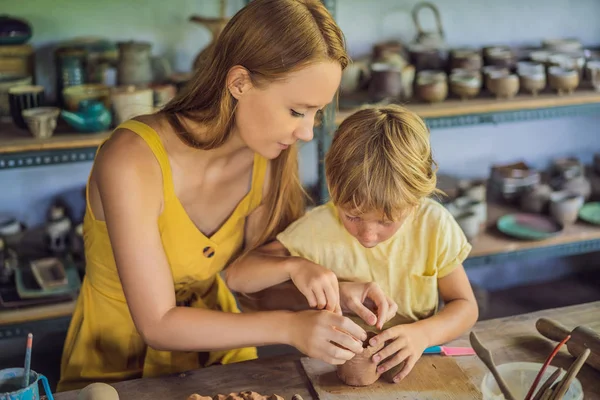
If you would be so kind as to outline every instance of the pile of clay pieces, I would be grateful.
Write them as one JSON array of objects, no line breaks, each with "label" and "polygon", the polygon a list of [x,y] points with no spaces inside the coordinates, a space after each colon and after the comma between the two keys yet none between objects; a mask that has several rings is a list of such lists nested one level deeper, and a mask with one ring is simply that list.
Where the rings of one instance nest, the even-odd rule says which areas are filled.
[{"label": "pile of clay pieces", "polygon": [[[250,391],[246,391],[242,392],[236,393],[231,393],[227,395],[220,394],[213,397],[206,396],[202,396],[198,394],[193,394],[189,396],[187,400],[286,400],[282,397],[277,395],[262,395],[258,393]],[[292,398],[291,400],[303,400],[301,396],[296,394]]]}]

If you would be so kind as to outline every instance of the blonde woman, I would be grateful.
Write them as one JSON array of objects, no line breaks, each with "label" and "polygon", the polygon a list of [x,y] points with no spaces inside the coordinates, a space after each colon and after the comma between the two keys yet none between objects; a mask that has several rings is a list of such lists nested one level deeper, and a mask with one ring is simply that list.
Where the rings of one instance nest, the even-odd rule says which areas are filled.
[{"label": "blonde woman", "polygon": [[323,108],[333,99],[348,61],[342,33],[319,0],[254,0],[231,19],[219,38],[213,54],[203,70],[197,72],[186,88],[157,114],[138,117],[119,126],[98,151],[89,179],[84,227],[86,274],[64,346],[58,391],[76,389],[95,381],[114,382],[133,378],[150,377],[214,365],[231,363],[256,358],[255,346],[280,343],[292,345],[308,355],[339,365],[363,350],[357,339],[366,339],[366,331],[341,314],[337,278],[328,271],[303,268],[305,261],[298,259],[291,272],[296,282],[303,282],[321,298],[326,292],[330,302],[319,309],[295,313],[282,311],[240,314],[232,294],[218,274],[241,253],[271,241],[288,225],[303,214],[304,204],[298,173],[296,142],[312,140],[314,123]]},{"label": "blonde woman", "polygon": [[[472,248],[462,231],[450,213],[441,205],[428,197],[436,193],[436,172],[429,141],[429,132],[423,120],[405,108],[392,105],[358,111],[344,120],[337,131],[325,160],[327,182],[331,197],[331,202],[312,210],[277,236],[276,240],[254,251],[227,270],[227,283],[238,292],[255,293],[277,284],[284,291],[286,280],[293,279],[282,266],[289,255],[308,260],[304,268],[319,271],[325,266],[338,277],[342,304],[353,304],[359,293],[383,292],[389,300],[372,307],[360,306],[343,310],[356,315],[355,321],[378,335],[369,340],[371,344],[390,342],[387,346],[372,357],[380,373],[390,371],[395,382],[402,380],[411,370],[426,348],[452,340],[472,327],[478,317],[477,303],[462,264]],[[288,288],[281,306],[298,308],[299,301],[294,302]],[[302,285],[296,285],[308,304],[313,297]],[[438,313],[438,291],[446,306]],[[296,299],[302,296],[296,291]]]}]

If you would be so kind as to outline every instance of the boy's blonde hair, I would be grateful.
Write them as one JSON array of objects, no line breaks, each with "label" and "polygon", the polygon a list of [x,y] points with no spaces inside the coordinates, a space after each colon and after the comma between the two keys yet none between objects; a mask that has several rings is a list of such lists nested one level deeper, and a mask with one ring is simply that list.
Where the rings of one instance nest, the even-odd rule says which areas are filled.
[{"label": "boy's blonde hair", "polygon": [[359,214],[375,211],[381,211],[388,220],[396,220],[402,216],[411,208],[418,205],[421,199],[439,191],[436,188],[436,177],[437,165],[432,157],[428,128],[421,118],[407,109],[397,105],[361,109],[345,119],[339,127],[325,159],[326,178],[331,198],[334,204],[341,206]]}]

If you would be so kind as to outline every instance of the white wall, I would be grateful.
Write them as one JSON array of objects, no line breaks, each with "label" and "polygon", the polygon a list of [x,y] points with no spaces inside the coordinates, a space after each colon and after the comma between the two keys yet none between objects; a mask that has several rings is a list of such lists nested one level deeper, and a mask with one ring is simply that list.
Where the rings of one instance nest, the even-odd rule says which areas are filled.
[{"label": "white wall", "polygon": [[[43,48],[58,41],[79,36],[101,36],[116,40],[151,40],[154,44],[154,53],[168,55],[176,70],[188,70],[196,53],[207,44],[210,34],[203,28],[186,20],[193,14],[216,16],[218,12],[217,0],[178,0],[168,3],[162,0],[101,1],[38,0],[18,1],[0,0],[1,12],[27,18],[34,26],[33,45]],[[553,156],[576,155],[588,162],[594,151],[600,151],[600,116],[540,121],[436,130],[431,133],[434,153],[443,173],[451,173],[466,177],[486,175],[492,163],[525,158],[537,167],[544,167]],[[578,37],[587,45],[600,45],[600,1],[594,0],[567,0],[508,0],[504,3],[493,0],[470,2],[466,0],[437,0],[448,42],[454,46],[476,46],[501,43],[537,45],[545,37]],[[350,54],[355,57],[369,52],[373,42],[395,38],[410,41],[416,33],[409,13],[416,0],[337,0],[337,20],[346,36]],[[0,171],[0,212],[12,212],[29,223],[39,223],[50,197],[58,192],[85,184],[90,163],[6,171]],[[512,279],[488,281],[485,269],[472,273],[474,280],[499,287],[508,282],[514,283],[514,276],[543,277],[536,270],[536,263],[509,265],[501,271]],[[312,143],[303,147],[301,169],[303,181],[307,184],[315,184],[317,177],[316,146]],[[433,20],[428,10],[423,10],[423,25],[428,29],[433,27]],[[230,0],[230,10],[235,10],[243,4],[243,0]],[[42,82],[53,83],[53,76],[37,76]],[[571,264],[563,263],[553,271],[568,270]]]}]

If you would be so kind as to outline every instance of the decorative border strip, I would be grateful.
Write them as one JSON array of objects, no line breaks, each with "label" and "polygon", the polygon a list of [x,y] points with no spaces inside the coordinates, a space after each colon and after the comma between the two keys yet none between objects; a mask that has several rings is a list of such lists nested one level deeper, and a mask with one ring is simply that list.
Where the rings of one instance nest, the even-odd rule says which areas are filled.
[{"label": "decorative border strip", "polygon": [[0,154],[0,170],[7,169],[64,164],[89,161],[93,161],[96,153],[97,147],[85,147],[85,148],[33,151],[10,153],[4,153]]},{"label": "decorative border strip", "polygon": [[42,333],[55,332],[67,332],[71,320],[71,316],[65,316],[63,317],[57,317],[37,320],[23,323],[0,326],[0,340],[7,340],[17,338],[26,337],[28,333],[32,333],[36,336]]},{"label": "decorative border strip", "polygon": [[502,253],[471,257],[467,258],[464,263],[464,268],[473,268],[496,264],[534,259],[555,258],[570,256],[589,253],[600,251],[600,239],[590,240],[547,246]]},{"label": "decorative border strip", "polygon": [[554,118],[573,117],[591,115],[600,115],[600,103],[594,103],[571,106],[560,106],[535,109],[515,110],[511,111],[463,115],[444,117],[424,118],[430,129],[447,128],[488,124],[495,124],[549,119]]}]

